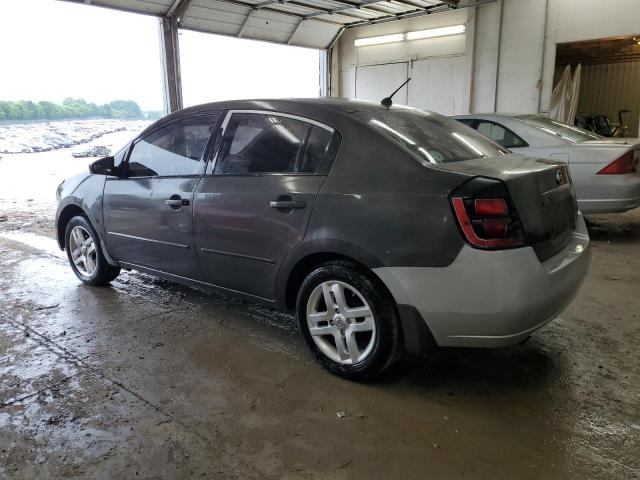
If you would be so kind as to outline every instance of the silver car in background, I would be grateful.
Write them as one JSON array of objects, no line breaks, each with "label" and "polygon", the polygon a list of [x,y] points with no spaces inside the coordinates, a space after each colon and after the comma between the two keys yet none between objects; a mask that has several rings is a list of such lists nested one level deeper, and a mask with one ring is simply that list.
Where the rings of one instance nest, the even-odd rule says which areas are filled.
[{"label": "silver car in background", "polygon": [[550,160],[567,163],[574,185],[579,206],[582,212],[587,214],[623,212],[640,206],[640,140],[636,138],[605,138],[591,132],[553,120],[541,115],[472,114],[453,117],[459,121],[475,129],[513,152]]}]

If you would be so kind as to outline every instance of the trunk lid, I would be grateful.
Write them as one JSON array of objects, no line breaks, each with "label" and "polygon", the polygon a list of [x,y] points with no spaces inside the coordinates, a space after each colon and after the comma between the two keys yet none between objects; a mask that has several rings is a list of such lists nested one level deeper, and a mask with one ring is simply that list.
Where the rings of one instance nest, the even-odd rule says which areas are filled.
[{"label": "trunk lid", "polygon": [[608,146],[617,147],[637,147],[640,142],[640,139],[636,138],[603,138],[596,140],[590,140],[579,143],[575,145],[584,146],[595,146],[604,147]]},{"label": "trunk lid", "polygon": [[474,176],[488,177],[502,181],[506,186],[524,229],[527,244],[533,247],[539,259],[543,261],[557,253],[565,247],[575,227],[578,209],[574,191],[566,165],[548,160],[536,159],[516,154],[511,154],[498,157],[483,158],[440,164],[439,168]]}]

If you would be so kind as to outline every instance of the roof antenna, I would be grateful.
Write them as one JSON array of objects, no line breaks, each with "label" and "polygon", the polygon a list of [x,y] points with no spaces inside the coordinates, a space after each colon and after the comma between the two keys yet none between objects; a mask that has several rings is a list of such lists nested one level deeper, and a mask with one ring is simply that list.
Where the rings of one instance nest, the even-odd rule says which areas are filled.
[{"label": "roof antenna", "polygon": [[391,95],[382,99],[381,102],[382,106],[383,106],[388,109],[392,106],[392,97],[403,87],[411,80],[410,76],[406,81],[399,86]]}]

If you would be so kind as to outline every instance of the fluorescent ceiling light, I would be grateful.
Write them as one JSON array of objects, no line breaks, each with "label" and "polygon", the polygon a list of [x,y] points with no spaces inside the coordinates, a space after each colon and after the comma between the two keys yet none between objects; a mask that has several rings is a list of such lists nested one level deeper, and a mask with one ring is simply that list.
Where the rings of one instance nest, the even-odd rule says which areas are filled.
[{"label": "fluorescent ceiling light", "polygon": [[438,28],[409,32],[405,35],[407,40],[413,40],[437,37],[451,35],[460,34],[465,32],[465,25],[461,24],[460,25],[456,25]]},{"label": "fluorescent ceiling light", "polygon": [[399,33],[397,34],[386,35],[380,36],[372,37],[357,39],[353,42],[356,47],[372,45],[404,41],[405,34]]},{"label": "fluorescent ceiling light", "polygon": [[463,24],[450,26],[430,29],[403,33],[394,34],[372,37],[356,39],[353,44],[357,47],[384,44],[388,43],[399,42],[406,40],[414,40],[439,37],[450,35],[460,34],[465,32],[465,25]]}]

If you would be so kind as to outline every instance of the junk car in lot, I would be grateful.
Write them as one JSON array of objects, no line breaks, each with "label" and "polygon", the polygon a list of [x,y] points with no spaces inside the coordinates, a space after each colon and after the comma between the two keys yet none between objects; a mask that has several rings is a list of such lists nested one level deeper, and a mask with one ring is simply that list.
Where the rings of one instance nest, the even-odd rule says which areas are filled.
[{"label": "junk car in lot", "polygon": [[57,233],[60,247],[65,249],[77,278],[90,285],[104,285],[117,277],[121,268],[133,269],[198,287],[219,291],[295,312],[303,336],[320,363],[334,373],[352,379],[371,379],[392,365],[406,351],[418,354],[433,345],[447,346],[501,347],[518,343],[563,311],[576,294],[589,266],[589,239],[565,165],[513,154],[472,129],[441,115],[414,109],[338,99],[240,101],[216,103],[181,110],[155,123],[114,156],[93,162],[89,173],[64,181],[58,189]]},{"label": "junk car in lot", "polygon": [[542,115],[471,114],[454,117],[459,121],[477,130],[503,146],[514,152],[566,163],[572,177],[580,210],[586,214],[623,212],[640,206],[640,139],[624,138],[604,138],[592,132],[558,122]]}]

